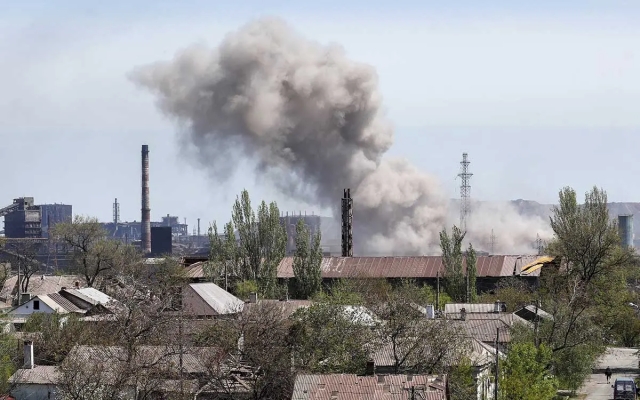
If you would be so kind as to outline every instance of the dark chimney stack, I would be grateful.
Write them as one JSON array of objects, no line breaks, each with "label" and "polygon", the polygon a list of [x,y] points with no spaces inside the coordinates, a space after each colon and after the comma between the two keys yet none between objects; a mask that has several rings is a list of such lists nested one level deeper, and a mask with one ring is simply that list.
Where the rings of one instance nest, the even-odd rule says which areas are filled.
[{"label": "dark chimney stack", "polygon": [[141,237],[141,248],[144,254],[149,254],[151,251],[150,217],[149,185],[149,150],[148,145],[142,145],[142,196]]},{"label": "dark chimney stack", "polygon": [[342,257],[353,257],[353,200],[352,200],[349,187],[344,190],[342,201],[342,237],[341,241],[342,253]]},{"label": "dark chimney stack", "polygon": [[366,366],[365,375],[370,376],[376,375],[375,374],[375,364],[374,360],[371,360],[371,359],[367,361]]}]

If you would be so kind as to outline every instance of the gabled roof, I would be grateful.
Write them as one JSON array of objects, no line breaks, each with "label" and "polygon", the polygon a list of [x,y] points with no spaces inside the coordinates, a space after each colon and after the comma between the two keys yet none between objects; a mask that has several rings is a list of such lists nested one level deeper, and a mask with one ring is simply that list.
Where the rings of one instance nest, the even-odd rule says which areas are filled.
[{"label": "gabled roof", "polygon": [[[330,279],[347,278],[436,278],[439,273],[442,278],[445,270],[441,256],[408,256],[406,257],[323,257],[321,265],[322,277]],[[503,277],[520,275],[521,269],[529,263],[536,260],[539,256],[521,255],[495,255],[493,256],[478,256],[476,265],[477,276],[481,278],[490,277]],[[284,257],[278,267],[278,278],[293,278],[293,257]],[[538,269],[524,276],[539,276],[540,269]]]},{"label": "gabled roof", "polygon": [[189,284],[189,287],[218,314],[228,314],[241,312],[244,306],[244,302],[215,284],[210,282],[205,282],[203,283],[193,283]]},{"label": "gabled roof", "polygon": [[350,374],[311,375],[299,374],[296,378],[292,396],[292,400],[322,400],[334,398],[352,400],[404,400],[410,397],[411,387],[415,388],[416,398],[428,400],[446,400],[446,376],[426,375],[383,375],[361,376]]},{"label": "gabled roof", "polygon": [[19,369],[11,376],[12,377],[8,380],[14,384],[25,384],[48,385],[53,385],[57,383],[59,376],[58,366],[39,366],[29,369]]},{"label": "gabled roof", "polygon": [[467,314],[474,313],[493,313],[495,310],[495,303],[478,303],[480,304],[472,303],[449,303],[445,305],[444,314],[460,313],[463,308],[464,308]]},{"label": "gabled roof", "polygon": [[[80,277],[72,275],[55,276],[51,275],[37,275],[37,274],[30,277],[28,291],[32,296],[45,295],[51,293],[58,293],[63,287],[74,288],[76,281],[81,285],[84,281]],[[17,276],[9,277],[0,291],[0,298],[7,299],[12,297],[17,291]]]}]

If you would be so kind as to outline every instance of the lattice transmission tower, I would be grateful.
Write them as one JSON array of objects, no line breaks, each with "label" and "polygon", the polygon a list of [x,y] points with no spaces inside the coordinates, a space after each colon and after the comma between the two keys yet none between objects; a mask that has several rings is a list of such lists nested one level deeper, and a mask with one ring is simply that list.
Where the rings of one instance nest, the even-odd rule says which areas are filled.
[{"label": "lattice transmission tower", "polygon": [[461,178],[460,195],[460,228],[464,233],[467,228],[467,218],[470,211],[470,192],[471,190],[470,181],[473,174],[469,172],[469,166],[470,162],[468,159],[468,154],[463,152],[463,158],[461,162],[461,171],[457,176]]}]

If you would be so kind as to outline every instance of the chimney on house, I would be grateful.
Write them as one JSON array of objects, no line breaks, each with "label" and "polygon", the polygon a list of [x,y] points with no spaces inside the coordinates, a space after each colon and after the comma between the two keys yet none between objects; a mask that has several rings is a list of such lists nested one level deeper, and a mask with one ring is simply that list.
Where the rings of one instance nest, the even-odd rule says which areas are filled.
[{"label": "chimney on house", "polygon": [[460,313],[460,317],[462,321],[466,320],[466,308],[461,308]]},{"label": "chimney on house", "polygon": [[23,368],[26,369],[33,369],[35,365],[34,364],[34,357],[33,342],[29,340],[28,340],[24,342],[24,364]]},{"label": "chimney on house", "polygon": [[75,288],[78,289],[80,288],[80,283],[79,281],[75,281],[74,284]]},{"label": "chimney on house", "polygon": [[257,303],[258,297],[256,292],[251,292],[249,295],[249,303]]},{"label": "chimney on house", "polygon": [[434,319],[435,317],[435,308],[433,304],[430,304],[426,305],[426,318],[429,319]]},{"label": "chimney on house", "polygon": [[502,303],[498,300],[497,299],[494,305],[494,312],[496,313],[500,313],[502,308],[501,304]]},{"label": "chimney on house", "polygon": [[367,361],[366,366],[365,375],[370,376],[376,375],[375,374],[375,364],[374,360],[371,359]]}]

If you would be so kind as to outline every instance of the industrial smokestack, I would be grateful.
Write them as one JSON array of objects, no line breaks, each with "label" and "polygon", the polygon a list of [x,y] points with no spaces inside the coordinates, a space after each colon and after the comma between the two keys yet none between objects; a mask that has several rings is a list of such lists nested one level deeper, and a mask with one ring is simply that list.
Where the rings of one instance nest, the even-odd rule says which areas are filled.
[{"label": "industrial smokestack", "polygon": [[142,250],[145,254],[149,254],[151,251],[150,216],[149,185],[149,152],[148,145],[142,145],[142,200],[141,231],[142,235],[141,246]]}]

